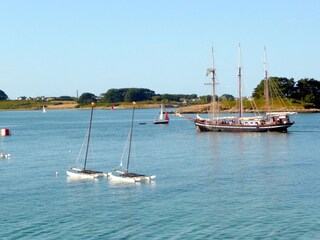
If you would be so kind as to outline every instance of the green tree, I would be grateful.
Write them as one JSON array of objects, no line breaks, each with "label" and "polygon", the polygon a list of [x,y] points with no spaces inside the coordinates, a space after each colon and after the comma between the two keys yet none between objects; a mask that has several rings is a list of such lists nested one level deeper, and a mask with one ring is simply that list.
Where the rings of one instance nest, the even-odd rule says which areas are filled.
[{"label": "green tree", "polygon": [[296,86],[294,95],[295,99],[302,100],[308,103],[310,103],[314,105],[314,107],[320,108],[320,83],[318,80],[305,78],[298,81]]},{"label": "green tree", "polygon": [[[295,83],[293,78],[290,79],[282,77],[270,77],[268,78],[269,86],[269,90],[270,96],[278,96],[282,97],[284,96],[290,98],[294,95],[295,89]],[[261,81],[254,90],[252,96],[253,97],[257,99],[264,97],[264,86],[265,82],[266,81],[262,80]]]},{"label": "green tree", "polygon": [[8,100],[8,97],[4,91],[0,90],[0,100]]},{"label": "green tree", "polygon": [[128,88],[123,88],[121,89],[109,89],[104,96],[102,100],[104,102],[113,103],[118,102],[122,102],[124,101],[124,97]]},{"label": "green tree", "polygon": [[234,101],[235,99],[236,98],[232,95],[228,94],[224,94],[219,97],[219,101],[225,101],[223,100]]},{"label": "green tree", "polygon": [[199,103],[206,104],[211,102],[212,96],[210,95],[206,95],[204,96],[200,96],[200,100]]},{"label": "green tree", "polygon": [[87,93],[83,93],[79,98],[77,102],[80,104],[88,104],[94,101],[95,103],[96,99],[96,96],[94,94],[86,92]]},{"label": "green tree", "polygon": [[254,90],[252,94],[252,97],[258,99],[263,97],[264,95],[264,80],[261,80],[261,81]]},{"label": "green tree", "polygon": [[118,102],[125,102],[140,101],[151,100],[154,95],[155,97],[155,92],[149,89],[141,88],[124,88],[120,89],[110,89],[105,93],[103,98],[102,99],[103,102],[113,103]]},{"label": "green tree", "polygon": [[293,96],[295,89],[295,82],[293,78],[287,79],[289,78],[279,77],[270,77],[269,80],[269,91],[275,95],[284,96],[288,98],[290,98]]},{"label": "green tree", "polygon": [[175,101],[177,102],[180,101],[180,97],[178,95],[172,94],[161,94],[161,98],[162,100]]},{"label": "green tree", "polygon": [[152,97],[152,100],[155,101],[161,101],[161,96],[160,95],[156,95]]},{"label": "green tree", "polygon": [[131,88],[129,89],[128,89],[124,97],[124,101],[126,102],[139,101],[151,100],[154,95],[155,97],[155,92],[148,89],[142,88]]}]

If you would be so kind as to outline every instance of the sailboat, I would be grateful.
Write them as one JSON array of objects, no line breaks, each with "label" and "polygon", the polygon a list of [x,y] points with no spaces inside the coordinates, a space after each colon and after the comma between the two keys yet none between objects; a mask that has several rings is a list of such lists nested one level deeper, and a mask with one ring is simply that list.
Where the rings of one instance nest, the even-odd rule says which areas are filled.
[{"label": "sailboat", "polygon": [[69,177],[83,179],[92,179],[100,177],[107,177],[107,174],[104,173],[100,171],[92,170],[87,169],[87,163],[88,157],[89,145],[90,141],[92,124],[93,110],[97,103],[93,102],[91,104],[91,111],[90,120],[86,144],[86,149],[84,163],[82,167],[70,167],[71,171],[66,171],[66,172]]},{"label": "sailboat", "polygon": [[239,97],[238,116],[228,116],[220,117],[216,115],[217,103],[215,97],[216,74],[215,69],[214,62],[213,47],[212,50],[212,68],[207,68],[207,76],[212,73],[212,100],[211,104],[212,112],[212,119],[204,119],[197,115],[194,121],[196,128],[199,132],[213,131],[214,132],[283,132],[287,132],[287,129],[292,126],[294,122],[290,120],[289,115],[297,112],[269,112],[269,102],[268,79],[268,73],[266,65],[266,49],[265,52],[265,62],[264,60],[265,68],[265,74],[264,78],[265,90],[266,113],[263,117],[262,115],[243,117],[243,110],[241,90],[241,83],[242,69],[240,61],[240,46],[239,44],[238,63],[238,71],[239,93]]},{"label": "sailboat", "polygon": [[115,169],[114,170],[112,174],[112,172],[108,173],[108,177],[111,181],[129,183],[141,182],[141,181],[145,182],[149,182],[155,178],[157,176],[148,176],[138,173],[129,172],[129,168],[131,152],[132,140],[134,121],[135,102],[133,102],[132,116],[131,123],[131,127],[129,131],[128,138],[128,140],[129,144],[125,146],[125,151],[128,146],[128,152],[125,169],[124,167],[123,169],[123,157],[121,160],[119,168]]},{"label": "sailboat", "polygon": [[46,109],[44,105],[42,109],[42,114],[45,114],[46,113]]},{"label": "sailboat", "polygon": [[2,152],[0,154],[0,158],[7,159],[9,159],[11,156],[11,154]]},{"label": "sailboat", "polygon": [[161,104],[161,108],[159,116],[159,118],[154,120],[154,124],[168,124],[169,122],[169,116],[165,109],[166,108],[162,105],[164,104]]}]

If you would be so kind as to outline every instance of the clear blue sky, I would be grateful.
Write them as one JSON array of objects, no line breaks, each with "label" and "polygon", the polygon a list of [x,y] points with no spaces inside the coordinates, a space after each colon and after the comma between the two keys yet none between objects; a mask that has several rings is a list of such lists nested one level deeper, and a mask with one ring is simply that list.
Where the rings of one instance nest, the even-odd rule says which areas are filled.
[{"label": "clear blue sky", "polygon": [[263,77],[263,47],[267,48],[269,71],[270,76],[294,78],[296,81],[306,77],[320,80],[320,1],[314,0],[297,1],[293,0],[275,0],[263,1],[243,0],[239,1],[195,0],[77,0],[0,0],[0,88],[12,99],[21,96],[76,96],[76,90],[80,93],[89,92],[99,95],[111,88],[136,87],[148,88],[158,93],[210,94],[210,87],[203,85],[211,79],[205,77],[206,70],[211,64],[211,45],[214,47],[218,81],[219,81],[218,96],[225,93],[237,95],[237,47],[241,42],[244,88],[244,95],[249,95]]}]

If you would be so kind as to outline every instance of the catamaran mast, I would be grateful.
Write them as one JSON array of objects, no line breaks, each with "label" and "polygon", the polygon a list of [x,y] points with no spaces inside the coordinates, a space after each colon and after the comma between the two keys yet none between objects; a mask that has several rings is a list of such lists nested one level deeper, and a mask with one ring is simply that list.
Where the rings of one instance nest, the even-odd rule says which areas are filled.
[{"label": "catamaran mast", "polygon": [[239,118],[243,117],[242,116],[242,111],[243,107],[242,100],[242,85],[241,76],[242,72],[241,61],[241,51],[240,44],[239,42],[238,53],[238,73],[239,89]]},{"label": "catamaran mast", "polygon": [[267,61],[266,51],[266,47],[264,47],[264,71],[265,75],[264,80],[264,87],[265,103],[266,113],[270,112],[269,111],[269,99],[268,78]]},{"label": "catamaran mast", "polygon": [[131,123],[130,136],[129,145],[128,156],[126,169],[126,173],[128,173],[129,165],[131,150],[132,136],[133,130],[134,120],[134,116],[135,104],[137,103],[133,102],[132,120]]},{"label": "catamaran mast", "polygon": [[92,122],[93,113],[93,109],[96,104],[95,102],[92,102],[91,105],[92,106],[91,111],[90,122],[89,126],[88,135],[87,143],[86,152],[84,164],[83,170],[87,169],[86,168],[86,166],[88,154],[90,139],[91,132]]}]

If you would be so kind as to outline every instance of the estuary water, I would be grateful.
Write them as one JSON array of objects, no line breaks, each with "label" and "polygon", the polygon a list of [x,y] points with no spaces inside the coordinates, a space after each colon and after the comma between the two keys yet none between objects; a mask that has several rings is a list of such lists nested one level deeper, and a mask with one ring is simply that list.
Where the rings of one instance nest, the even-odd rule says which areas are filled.
[{"label": "estuary water", "polygon": [[[172,116],[169,125],[153,125],[153,119],[158,116],[159,109],[144,110],[136,109],[135,116],[131,170],[157,176],[154,182],[149,184],[115,184],[106,179],[77,181],[68,179],[65,171],[76,162],[87,131],[90,114],[90,110],[49,110],[45,115],[38,111],[0,111],[0,128],[10,128],[11,136],[0,138],[0,152],[7,152],[11,154],[11,159],[0,159],[0,239],[320,239],[320,114],[299,114],[295,116],[295,123],[286,134],[282,133],[197,133],[192,122]],[[131,110],[94,110],[92,135],[88,160],[88,167],[107,172],[118,166],[126,141],[131,119]]]}]

